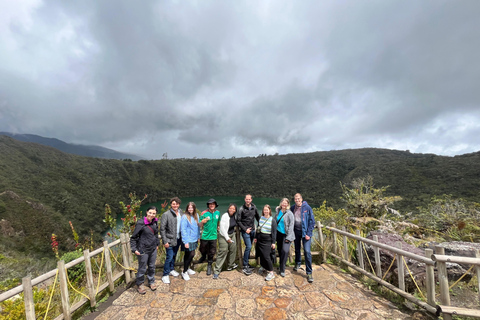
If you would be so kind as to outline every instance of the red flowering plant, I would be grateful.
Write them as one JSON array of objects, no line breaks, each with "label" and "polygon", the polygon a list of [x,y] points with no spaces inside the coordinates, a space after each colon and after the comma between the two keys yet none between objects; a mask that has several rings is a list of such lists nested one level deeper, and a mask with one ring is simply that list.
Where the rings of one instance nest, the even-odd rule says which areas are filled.
[{"label": "red flowering plant", "polygon": [[60,260],[59,253],[59,244],[57,240],[57,236],[54,234],[52,234],[51,239],[51,244],[52,250],[54,253],[57,260]]},{"label": "red flowering plant", "polygon": [[122,201],[119,202],[122,212],[124,216],[121,220],[123,225],[119,230],[117,227],[117,219],[112,216],[111,208],[107,203],[105,206],[105,218],[103,221],[110,227],[111,231],[107,233],[107,236],[118,238],[118,233],[127,233],[131,235],[133,232],[137,219],[141,218],[140,206],[147,197],[146,193],[143,198],[138,198],[136,193],[130,193],[129,196],[130,200],[130,204],[126,204]]}]

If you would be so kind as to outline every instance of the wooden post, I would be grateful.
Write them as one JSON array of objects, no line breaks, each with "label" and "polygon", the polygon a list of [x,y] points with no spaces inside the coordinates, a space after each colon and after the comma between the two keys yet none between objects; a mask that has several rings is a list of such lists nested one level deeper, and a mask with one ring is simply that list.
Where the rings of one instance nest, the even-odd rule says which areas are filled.
[{"label": "wooden post", "polygon": [[[399,289],[403,291],[405,291],[404,269],[404,260],[402,255],[398,254],[397,255],[397,267],[398,275]],[[402,249],[402,244],[401,242],[397,242],[396,245],[399,249]]]},{"label": "wooden post", "polygon": [[[347,236],[344,235],[343,238],[344,259],[350,262],[348,250],[348,241]],[[342,231],[346,232],[346,229],[344,225],[342,228]]]},{"label": "wooden post", "polygon": [[[427,299],[427,303],[432,306],[436,307],[435,298],[435,289],[434,270],[434,266],[428,265],[426,265],[426,281]],[[433,251],[432,249],[426,249],[425,251],[425,255],[426,257],[431,258]]]},{"label": "wooden post", "polygon": [[[125,238],[127,246],[128,259],[129,263],[129,267],[132,267],[134,264],[133,252],[131,250],[130,239],[129,234],[125,234]],[[130,271],[131,275],[131,278],[135,278],[135,271],[133,270]],[[178,255],[177,256],[178,258]]]},{"label": "wooden post", "polygon": [[67,275],[65,267],[65,263],[63,260],[59,260],[57,264],[59,281],[60,285],[61,299],[62,304],[63,316],[65,320],[70,320],[71,318],[70,310],[69,295],[67,277]]},{"label": "wooden post", "polygon": [[24,294],[25,315],[27,320],[35,320],[35,309],[33,297],[33,291],[31,281],[31,277],[30,276],[22,278],[22,282]]},{"label": "wooden post", "polygon": [[[448,276],[446,267],[446,263],[444,262],[437,261],[438,278],[439,282],[440,290],[440,299],[443,305],[450,306],[450,298],[449,293]],[[436,254],[445,255],[445,248],[436,246],[435,249]],[[443,313],[444,320],[451,320],[452,316],[449,314]]]},{"label": "wooden post", "polygon": [[125,276],[125,280],[127,284],[129,284],[131,280],[131,276],[130,271],[126,268],[129,268],[128,256],[126,243],[125,238],[125,234],[121,232],[120,236],[122,252],[122,255],[124,266],[126,269],[124,270]]},{"label": "wooden post", "polygon": [[[475,268],[476,270],[478,286],[479,300],[480,298],[480,266],[476,266]],[[477,250],[475,250],[475,254],[476,258],[480,258],[480,252],[477,248]]]},{"label": "wooden post", "polygon": [[105,241],[103,242],[104,246],[104,256],[106,271],[107,278],[109,285],[109,289],[111,293],[114,291],[114,285],[112,267],[111,262],[110,253],[108,245],[108,241]]},{"label": "wooden post", "polygon": [[[376,276],[380,278],[382,278],[382,270],[381,265],[380,252],[378,247],[372,245],[374,251],[376,268]],[[378,242],[378,236],[376,235],[373,236],[373,241]]]},{"label": "wooden post", "polygon": [[[357,241],[357,247],[358,253],[357,258],[358,256],[359,265],[361,269],[365,270],[364,261],[362,243],[361,241]],[[359,236],[360,236],[360,230],[357,229],[356,231],[356,235]]]},{"label": "wooden post", "polygon": [[243,268],[243,259],[242,252],[241,239],[239,227],[237,225],[236,230],[236,238],[237,254],[239,261],[239,265],[242,270]]},{"label": "wooden post", "polygon": [[[333,248],[334,254],[338,255],[337,240],[337,236],[336,232],[332,231],[333,233]],[[335,222],[332,222],[331,225],[334,229],[336,226]]]},{"label": "wooden post", "polygon": [[84,251],[84,259],[86,269],[87,283],[88,292],[89,292],[90,305],[92,308],[96,306],[95,291],[91,263],[89,255],[89,250],[87,249],[85,250]]},{"label": "wooden post", "polygon": [[325,263],[326,261],[326,250],[323,235],[322,225],[321,225],[320,221],[317,221],[317,225],[318,229],[320,243],[321,247],[322,255],[322,263]]}]

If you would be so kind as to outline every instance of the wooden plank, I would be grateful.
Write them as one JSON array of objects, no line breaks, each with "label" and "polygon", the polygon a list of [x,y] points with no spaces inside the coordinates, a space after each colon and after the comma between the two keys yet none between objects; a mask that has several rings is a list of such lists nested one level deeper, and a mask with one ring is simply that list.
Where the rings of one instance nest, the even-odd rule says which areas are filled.
[{"label": "wooden plank", "polygon": [[[129,268],[128,257],[127,253],[127,249],[125,239],[125,234],[123,233],[120,234],[122,253],[123,263],[125,268]],[[125,280],[127,284],[130,283],[131,279],[130,271],[127,269],[124,270],[125,276]]]},{"label": "wooden plank", "polygon": [[433,260],[439,262],[448,262],[455,263],[468,264],[478,266],[480,266],[480,259],[478,258],[469,257],[453,256],[441,254],[434,254],[432,257]]},{"label": "wooden plank", "polygon": [[448,314],[451,317],[450,315],[454,315],[470,317],[475,317],[480,318],[480,310],[476,309],[474,309],[460,308],[451,306],[439,305],[440,309],[441,307],[441,312],[444,313],[443,317],[444,317],[445,320],[445,314]]},{"label": "wooden plank", "polygon": [[317,220],[317,225],[319,236],[320,243],[321,249],[320,249],[322,253],[322,263],[325,263],[326,261],[326,248],[325,248],[323,232],[321,223],[318,221]]},{"label": "wooden plank", "polygon": [[[439,262],[437,261],[438,278],[440,287],[440,298],[442,305],[446,306],[450,306],[450,299],[449,292],[448,277],[446,265],[446,262],[441,261]],[[436,246],[435,248],[436,254],[441,255],[445,255],[445,248]],[[451,320],[452,316],[446,312],[444,315],[444,320]]]},{"label": "wooden plank", "polygon": [[[380,255],[379,247],[375,245],[372,245],[374,252],[376,268],[376,276],[381,278],[382,276],[382,271]],[[373,236],[373,241],[376,242],[378,242],[378,236],[376,235]]]},{"label": "wooden plank", "polygon": [[89,294],[90,301],[90,305],[92,308],[96,306],[96,302],[95,295],[96,297],[95,291],[91,263],[89,255],[89,249],[85,250],[84,251],[85,265],[86,269],[87,283],[87,287]]},{"label": "wooden plank", "polygon": [[[357,240],[357,247],[358,257],[359,265],[361,269],[365,270],[364,261],[363,250],[362,246],[362,242]],[[357,236],[360,236],[360,230],[357,229],[356,232]]]},{"label": "wooden plank", "polygon": [[[477,281],[478,288],[479,300],[480,302],[480,266],[476,266],[475,269],[476,269]],[[475,250],[475,254],[476,258],[480,258],[480,252],[477,248],[477,250]]]},{"label": "wooden plank", "polygon": [[65,266],[65,262],[62,260],[60,260],[57,265],[57,267],[59,271],[59,281],[60,285],[61,299],[63,314],[64,319],[70,320],[71,318],[71,313],[69,299],[69,293],[68,288],[67,275]]},{"label": "wooden plank", "polygon": [[[337,241],[337,233],[335,232],[333,232],[333,250],[334,254],[338,254]],[[332,228],[335,228],[335,222],[332,222],[331,224]]]},{"label": "wooden plank", "polygon": [[[345,260],[350,261],[349,257],[348,246],[348,241],[347,236],[344,235],[343,238],[343,251]],[[345,226],[342,226],[342,231],[346,232],[346,230]]]},{"label": "wooden plank", "polygon": [[24,290],[24,302],[26,319],[29,320],[35,320],[35,309],[33,297],[33,290],[30,276],[29,276],[22,278],[22,283]]},{"label": "wooden plank", "polygon": [[[434,306],[436,305],[435,300],[435,287],[434,270],[434,266],[426,265],[426,281],[427,299],[427,303],[430,305]],[[425,252],[426,257],[431,257],[433,254],[433,250],[431,249],[426,249]]]},{"label": "wooden plank", "polygon": [[[404,274],[405,276],[404,269],[404,260],[402,255],[401,254],[397,254],[397,267],[398,275],[399,289],[403,291],[405,291],[405,283]],[[402,249],[402,243],[398,241],[396,244],[399,249]]]},{"label": "wooden plank", "polygon": [[105,255],[104,255],[106,270],[107,279],[109,284],[110,292],[113,292],[114,290],[114,285],[112,269],[110,254],[110,253],[107,240],[103,242],[104,245]]}]

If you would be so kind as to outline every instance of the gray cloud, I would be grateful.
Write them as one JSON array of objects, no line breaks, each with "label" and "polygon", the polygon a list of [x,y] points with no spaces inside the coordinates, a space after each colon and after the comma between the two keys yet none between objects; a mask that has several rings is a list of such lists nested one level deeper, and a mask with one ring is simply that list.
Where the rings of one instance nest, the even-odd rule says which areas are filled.
[{"label": "gray cloud", "polygon": [[411,151],[452,155],[479,150],[480,94],[476,87],[480,79],[480,65],[476,62],[480,53],[479,2],[474,0],[458,2],[425,0],[420,2],[388,1],[331,1],[292,3],[283,0],[272,3],[207,1],[200,2],[144,1],[140,4],[127,1],[51,1],[43,3],[32,0],[17,6],[4,5],[0,18],[0,126],[3,131],[38,134],[76,143],[96,144],[138,154],[148,158],[160,158],[165,151],[172,157],[224,157],[366,147],[407,149]]}]

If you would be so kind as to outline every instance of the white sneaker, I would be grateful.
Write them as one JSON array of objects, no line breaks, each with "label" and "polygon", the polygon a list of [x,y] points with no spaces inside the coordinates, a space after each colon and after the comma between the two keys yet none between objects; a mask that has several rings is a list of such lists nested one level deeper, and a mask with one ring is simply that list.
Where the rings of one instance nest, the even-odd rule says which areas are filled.
[{"label": "white sneaker", "polygon": [[188,274],[188,272],[183,272],[181,273],[184,280],[186,281],[190,280],[190,278]]},{"label": "white sneaker", "polygon": [[166,284],[170,284],[169,275],[164,276],[162,278],[162,282]]},{"label": "white sneaker", "polygon": [[175,277],[179,276],[179,273],[177,271],[173,270],[168,274]]},{"label": "white sneaker", "polygon": [[268,281],[269,281],[275,278],[275,276],[273,272],[269,272],[266,277],[265,280]]},{"label": "white sneaker", "polygon": [[188,275],[193,275],[197,273],[193,270],[191,269],[190,269],[187,270]]}]

